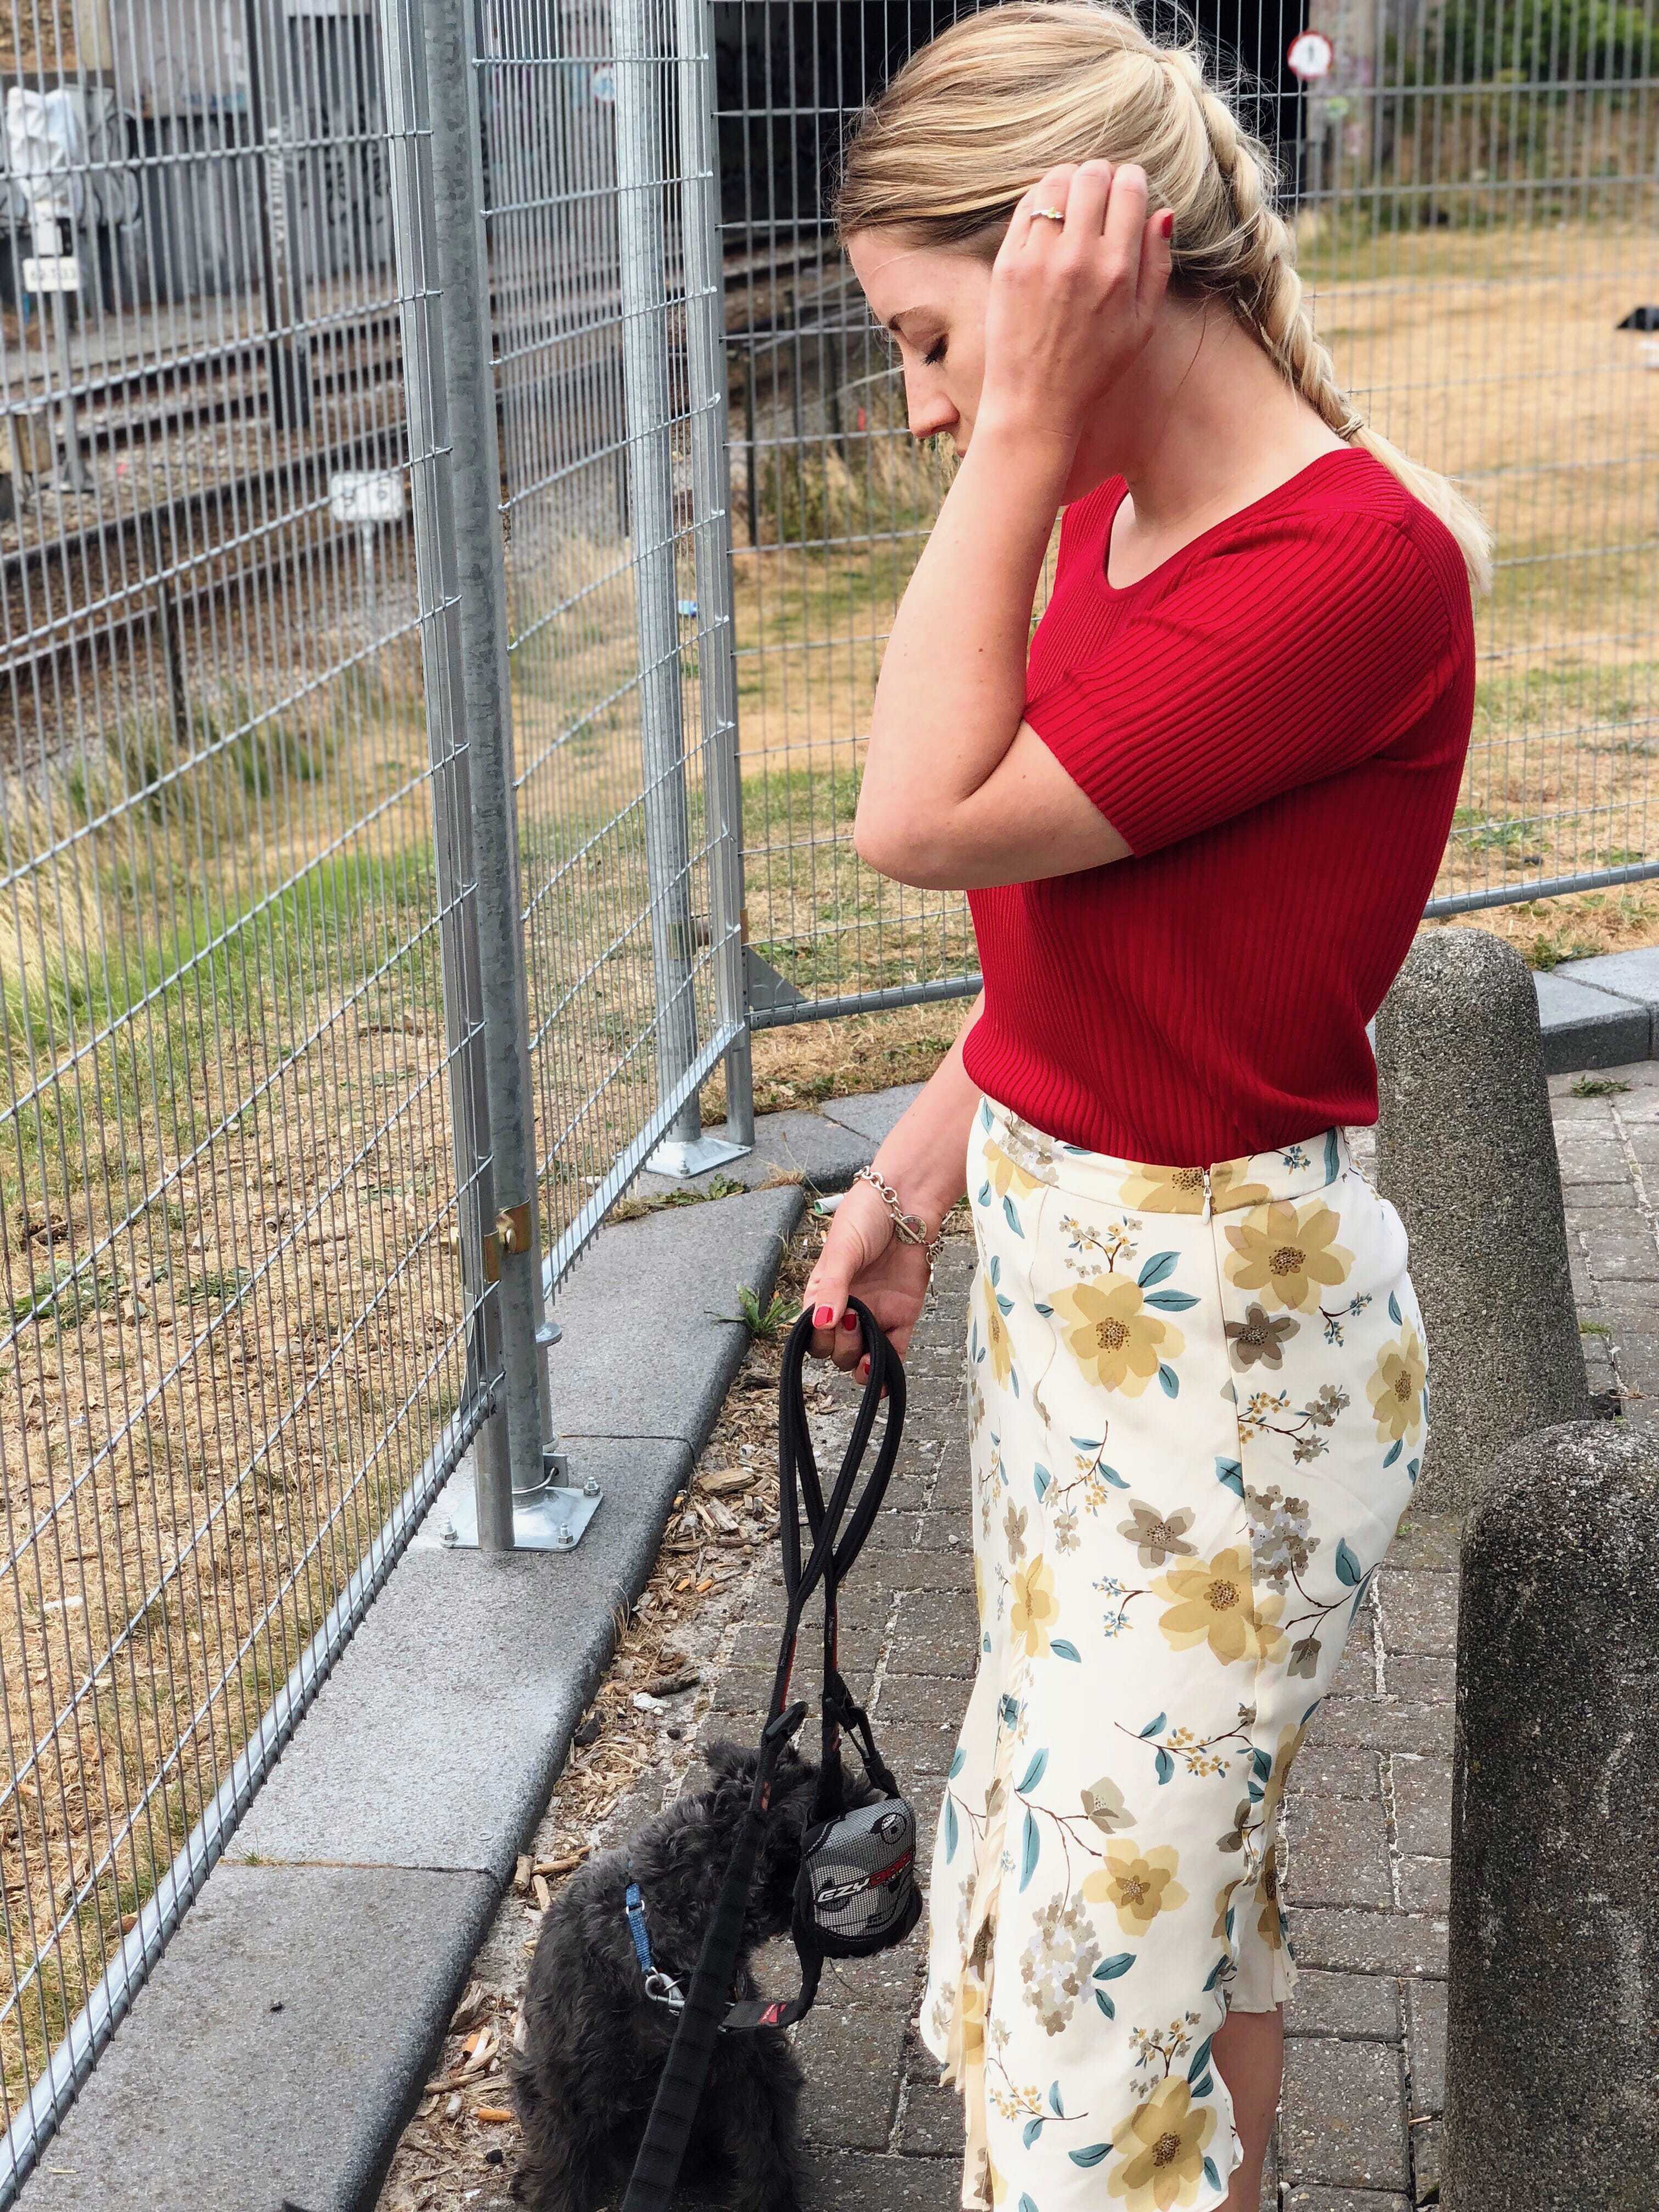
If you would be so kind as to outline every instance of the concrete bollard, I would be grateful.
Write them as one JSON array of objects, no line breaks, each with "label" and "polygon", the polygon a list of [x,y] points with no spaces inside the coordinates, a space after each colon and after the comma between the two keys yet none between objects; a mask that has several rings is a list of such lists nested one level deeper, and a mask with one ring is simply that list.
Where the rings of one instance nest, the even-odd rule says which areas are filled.
[{"label": "concrete bollard", "polygon": [[1431,1372],[1430,1432],[1418,1499],[1430,1508],[1464,1512],[1476,1501],[1504,1446],[1541,1426],[1589,1415],[1589,1398],[1569,1268],[1563,1203],[1532,975],[1514,950],[1488,933],[1461,927],[1420,934],[1377,1016],[1377,1187],[1397,1207],[1410,1238],[1412,1277],[1423,1309]]},{"label": "concrete bollard", "polygon": [[1465,1531],[1458,1648],[1445,2130],[1442,2200],[1448,2212],[1650,2212],[1659,2199],[1659,1431],[1607,1421],[1559,1425],[1508,1450]]}]

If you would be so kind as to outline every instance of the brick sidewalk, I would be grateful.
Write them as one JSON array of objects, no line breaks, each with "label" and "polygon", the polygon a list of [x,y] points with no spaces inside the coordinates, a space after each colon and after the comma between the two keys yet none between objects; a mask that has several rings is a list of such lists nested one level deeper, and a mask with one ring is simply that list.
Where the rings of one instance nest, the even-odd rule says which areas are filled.
[{"label": "brick sidewalk", "polygon": [[[1401,1534],[1353,1629],[1342,1669],[1301,1754],[1289,1803],[1286,1888],[1302,1979],[1289,2014],[1285,2096],[1263,2212],[1397,2212],[1436,2200],[1443,2075],[1456,1534],[1451,1523],[1418,1515]],[[957,1237],[943,1254],[937,1292],[908,1361],[910,1407],[902,1463],[843,1608],[843,1657],[856,1692],[872,1679],[883,1747],[916,1796],[926,1864],[939,1796],[974,1664],[975,1643],[965,1419],[960,1400],[960,1352],[972,1245]],[[814,2212],[948,2212],[956,2203],[961,2137],[957,2104],[913,2032],[921,1963],[916,1946],[845,1971],[831,1966],[797,2044],[808,2072]],[[1638,1419],[1659,1410],[1659,1331],[1653,1309],[1659,1261],[1647,1179],[1659,1188],[1659,1066],[1649,1063],[1589,1078],[1551,1082],[1591,1388]],[[702,1732],[745,1734],[759,1725],[775,1656],[781,1589],[774,1577],[759,1585]]]}]

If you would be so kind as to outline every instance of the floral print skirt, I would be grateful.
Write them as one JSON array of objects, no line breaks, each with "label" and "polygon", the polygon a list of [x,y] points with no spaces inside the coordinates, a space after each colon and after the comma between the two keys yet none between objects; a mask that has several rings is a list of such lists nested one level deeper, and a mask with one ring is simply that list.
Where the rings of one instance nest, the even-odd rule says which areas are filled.
[{"label": "floral print skirt", "polygon": [[1240,2153],[1229,2094],[1210,2050],[1230,2008],[1266,2011],[1289,1996],[1294,1972],[1277,1885],[1285,1781],[1372,1574],[1412,1494],[1426,1433],[1426,1358],[1401,1219],[1353,1166],[1343,1133],[1198,1170],[1144,1165],[1066,1146],[985,1099],[971,1137],[968,1177],[980,1255],[969,1334],[979,1667],[947,1781],[932,1857],[923,2040],[963,2097],[967,2148],[961,2203],[1000,2212],[1165,2212],[1221,2206]]}]

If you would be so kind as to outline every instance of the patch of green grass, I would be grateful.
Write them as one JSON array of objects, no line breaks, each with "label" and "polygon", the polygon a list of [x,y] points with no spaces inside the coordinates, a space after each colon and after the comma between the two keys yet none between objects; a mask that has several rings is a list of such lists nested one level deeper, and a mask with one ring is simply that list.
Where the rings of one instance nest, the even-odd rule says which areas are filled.
[{"label": "patch of green grass", "polygon": [[720,1317],[742,1320],[754,1337],[769,1342],[777,1341],[796,1317],[799,1307],[787,1297],[775,1291],[763,1304],[749,1285],[740,1285],[738,1290],[738,1315]]},{"label": "patch of green grass", "polygon": [[1596,1098],[1611,1097],[1628,1092],[1632,1087],[1628,1080],[1580,1075],[1571,1085],[1571,1095],[1581,1098]]}]

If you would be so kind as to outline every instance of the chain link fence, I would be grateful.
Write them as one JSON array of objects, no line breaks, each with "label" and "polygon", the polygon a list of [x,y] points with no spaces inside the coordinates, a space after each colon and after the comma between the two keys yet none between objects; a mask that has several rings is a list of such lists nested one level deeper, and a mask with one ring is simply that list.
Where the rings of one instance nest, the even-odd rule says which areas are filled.
[{"label": "chain link fence", "polygon": [[[641,1166],[706,1167],[750,1140],[749,1035],[757,1027],[964,993],[975,965],[963,902],[872,878],[850,842],[862,732],[888,623],[946,480],[906,431],[899,379],[823,225],[820,192],[842,131],[889,65],[951,12],[921,0],[0,0],[0,984],[9,1079],[0,1109],[6,1310],[1,1316],[0,2205],[9,2202],[410,1532],[471,1450],[482,1542],[572,1541],[580,1514],[559,1480],[550,1311],[571,1265]],[[1647,799],[1655,728],[1654,338],[1614,326],[1656,283],[1652,9],[1352,3],[1328,18],[1334,65],[1305,88],[1281,64],[1301,19],[1255,9],[1205,24],[1256,73],[1324,324],[1361,401],[1410,449],[1468,481],[1499,529],[1475,750],[1436,911],[1657,873]],[[699,1095],[721,1071],[727,1124],[704,1131]]]}]

